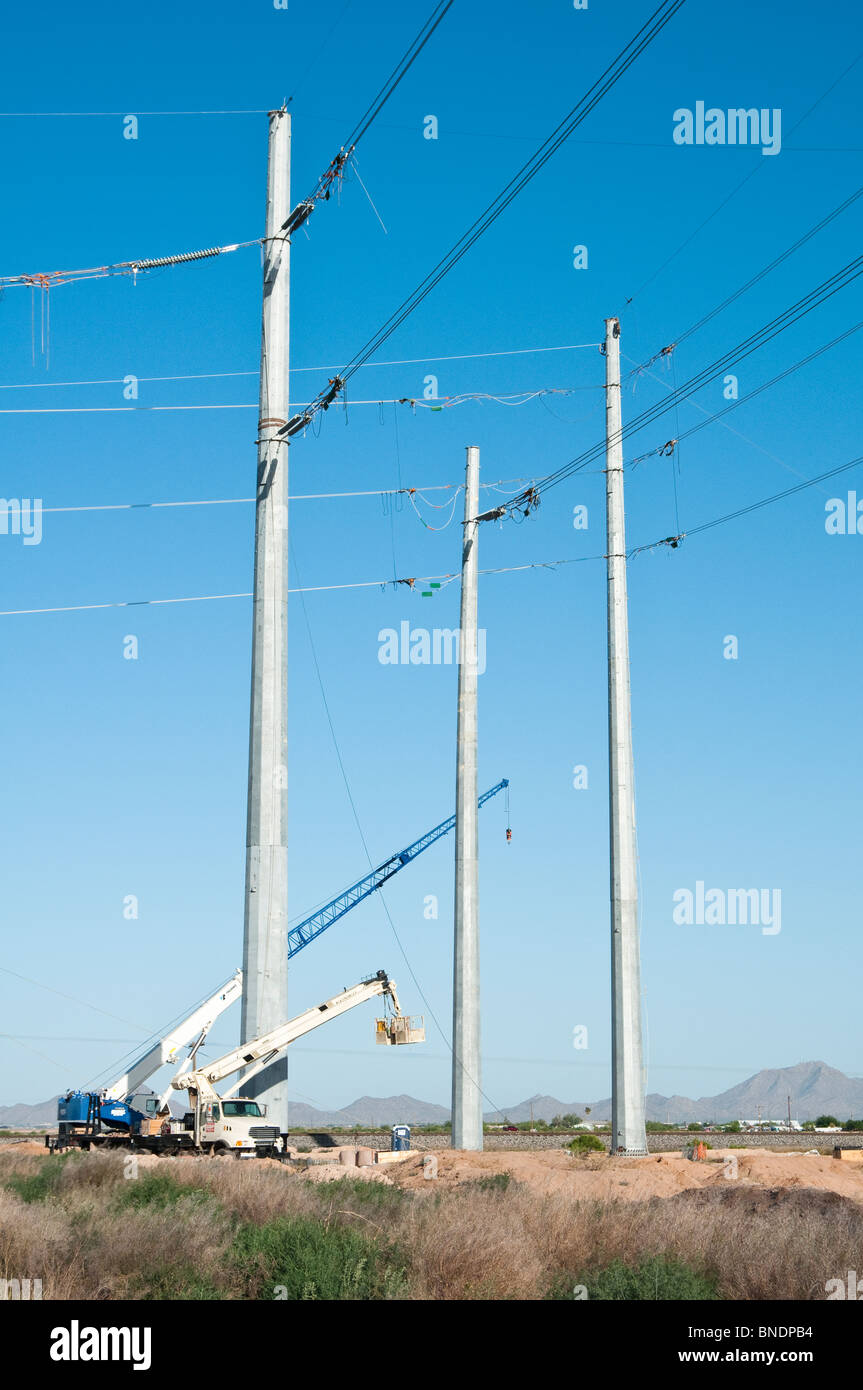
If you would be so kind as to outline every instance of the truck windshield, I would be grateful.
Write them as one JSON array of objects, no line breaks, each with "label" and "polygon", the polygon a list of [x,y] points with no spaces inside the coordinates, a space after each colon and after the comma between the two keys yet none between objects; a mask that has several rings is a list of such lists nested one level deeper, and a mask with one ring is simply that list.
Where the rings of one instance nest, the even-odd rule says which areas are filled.
[{"label": "truck windshield", "polygon": [[260,1117],[261,1113],[260,1107],[257,1102],[245,1100],[229,1100],[223,1102],[224,1117]]}]

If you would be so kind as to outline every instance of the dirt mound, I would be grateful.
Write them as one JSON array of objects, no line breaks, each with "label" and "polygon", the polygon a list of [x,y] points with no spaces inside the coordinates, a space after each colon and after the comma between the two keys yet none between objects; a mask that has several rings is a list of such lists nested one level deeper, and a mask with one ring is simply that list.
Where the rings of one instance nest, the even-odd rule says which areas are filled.
[{"label": "dirt mound", "polygon": [[851,1164],[822,1155],[779,1153],[766,1150],[710,1150],[706,1161],[690,1161],[677,1152],[637,1158],[609,1158],[600,1154],[576,1157],[562,1150],[468,1152],[448,1150],[436,1151],[437,1177],[430,1178],[420,1156],[389,1166],[394,1181],[405,1188],[457,1187],[508,1172],[512,1180],[541,1193],[564,1192],[582,1200],[639,1201],[688,1195],[697,1200],[728,1200],[720,1194],[739,1192],[751,1195],[751,1200],[770,1205],[772,1193],[817,1193],[828,1204],[833,1196],[863,1204],[863,1164]]},{"label": "dirt mound", "polygon": [[335,1164],[318,1164],[310,1167],[300,1175],[304,1180],[315,1183],[335,1182],[346,1179],[353,1181],[371,1182],[390,1186],[394,1185],[389,1174],[373,1166],[365,1167],[347,1167],[335,1162]]},{"label": "dirt mound", "polygon": [[689,1189],[678,1193],[670,1199],[674,1204],[701,1211],[738,1211],[757,1216],[776,1211],[795,1216],[813,1215],[821,1217],[841,1212],[860,1214],[860,1202],[832,1190],[819,1187],[765,1188],[746,1183],[742,1185],[730,1183],[724,1187],[713,1186]]}]

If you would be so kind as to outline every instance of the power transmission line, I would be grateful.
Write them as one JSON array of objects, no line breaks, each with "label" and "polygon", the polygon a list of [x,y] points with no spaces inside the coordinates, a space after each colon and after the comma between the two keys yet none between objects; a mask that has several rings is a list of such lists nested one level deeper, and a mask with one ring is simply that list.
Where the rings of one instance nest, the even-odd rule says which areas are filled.
[{"label": "power transmission line", "polygon": [[421,283],[359,351],[302,412],[291,419],[280,433],[289,436],[305,429],[319,412],[327,410],[343,390],[347,382],[383,344],[505,210],[657,36],[686,0],[663,0],[648,20],[538,149]]},{"label": "power transmission line", "polygon": [[452,5],[453,0],[440,0],[434,10],[376,96],[364,112],[337,154],[320,177],[311,193],[294,208],[280,229],[280,234],[290,237],[309,219],[318,202],[329,200],[333,185],[340,182],[347,164],[360,140],[375,120]]},{"label": "power transmission line", "polygon": [[863,455],[852,460],[772,495],[701,524],[677,535],[660,539],[634,548],[627,553],[630,558],[646,551],[667,545],[676,549],[681,542],[690,537],[722,525],[750,513],[764,508],[799,492],[819,484],[827,479],[840,475],[863,464]]},{"label": "power transmission line", "polygon": [[46,291],[61,284],[120,275],[136,276],[147,271],[212,258],[260,244],[260,237],[240,243],[218,246],[162,257],[149,257],[101,266],[79,269],[21,274],[10,276],[0,276],[0,289],[20,287],[36,288]]},{"label": "power transmission line", "polygon": [[[719,204],[677,248],[642,284],[625,303],[629,304],[651,284],[727,205],[756,173],[764,167],[765,162],[762,158]],[[792,135],[863,57],[862,51],[854,59],[816,100],[786,134]]]},{"label": "power transmission line", "polygon": [[333,24],[329,28],[325,38],[318,48],[314,56],[306,67],[304,72],[285,104],[289,107],[319,60],[321,55],[329,46],[334,33],[336,32],[353,0],[346,0]]},{"label": "power transmission line", "polygon": [[[628,559],[661,546],[678,547],[683,540],[763,508],[863,464],[863,455],[789,488],[681,533],[634,547],[627,552]],[[139,606],[155,606],[253,597],[251,592],[238,593],[54,607],[47,608],[0,611],[0,616],[19,616],[52,613],[86,611]],[[386,589],[390,587],[406,586],[413,590],[417,585],[437,581],[445,585],[459,577],[455,572],[436,575],[410,577],[318,586],[305,586],[301,589],[288,589],[289,594],[342,591],[366,588]],[[553,571],[565,565],[603,560],[607,558],[604,554],[592,555],[481,570],[479,574],[492,575],[513,573],[543,568]]]},{"label": "power transmission line", "polygon": [[[516,408],[549,395],[568,396],[577,390],[602,389],[598,386],[592,387],[544,388],[508,393],[469,392],[454,396],[382,398],[376,397],[349,402],[352,407],[407,405],[413,410],[420,409],[439,411],[470,403],[484,401]],[[258,410],[260,405],[256,402],[243,403],[219,403],[62,407],[0,407],[0,415],[17,415],[87,413],[145,413],[222,410]]]},{"label": "power transmission line", "polygon": [[347,147],[354,148],[376,118],[422,50],[452,5],[453,0],[440,0],[434,10],[376,96],[357,123],[346,142]]},{"label": "power transmission line", "polygon": [[[247,504],[256,501],[254,497],[243,498],[207,499],[111,504],[84,504],[41,508],[42,514],[69,513],[101,511],[138,510]],[[374,489],[317,494],[294,494],[287,497],[286,501],[348,499],[363,497],[386,497],[415,494],[421,497],[424,493],[438,491],[459,492],[464,484],[449,483],[437,485],[419,485],[408,487]],[[527,481],[522,477],[479,484],[483,488],[496,490],[504,486]]]},{"label": "power transmission line", "polygon": [[[243,592],[196,596],[102,603],[0,611],[0,617],[99,610],[140,606],[159,606],[236,599],[252,599],[253,593]],[[378,588],[382,590],[404,586],[412,590],[425,583],[438,582],[444,586],[459,577],[454,571],[443,574],[382,579],[336,584],[289,589],[288,594],[329,592],[369,588]],[[601,559],[605,556],[595,555],[481,570],[486,575],[510,573],[539,568],[554,569],[559,566]]]},{"label": "power transmission line", "polygon": [[[333,182],[340,178],[345,164],[361,138],[371,125],[425,45],[452,4],[454,0],[441,0],[434,11],[351,133],[346,144],[321,176],[311,194],[291,214],[280,230],[288,235],[306,221],[318,201],[328,201]],[[0,288],[26,286],[46,291],[60,284],[121,274],[135,275],[150,270],[212,257],[260,243],[261,238],[250,241],[164,257],[146,258],[79,270],[0,276]]]},{"label": "power transmission line", "polygon": [[176,117],[180,116],[243,115],[269,115],[267,108],[257,109],[211,110],[151,111],[115,111],[81,112],[56,111],[50,112],[0,112],[0,117],[16,118],[37,117],[84,117],[88,118],[115,117],[124,118],[128,115],[133,114],[139,117]]},{"label": "power transmission line", "polygon": [[[485,359],[516,355],[530,355],[544,353],[570,351],[586,348],[598,348],[600,344],[596,342],[578,344],[455,354],[444,356],[427,355],[419,358],[364,363],[364,369],[454,361]],[[172,374],[157,376],[137,376],[136,381],[145,383],[169,381],[206,380],[245,376],[259,377],[259,370],[248,369],[243,371],[185,374]],[[0,383],[0,390],[16,390],[58,387],[108,385],[123,385],[127,382],[125,378],[54,382],[46,381],[19,383]],[[334,363],[314,366],[289,368],[292,374],[334,370]],[[599,386],[567,388],[571,390],[603,389]]]},{"label": "power transmission line", "polygon": [[[805,296],[699,372],[661,402],[649,407],[624,426],[619,437],[624,440],[673,408],[703,386],[762,347],[857,279],[863,272],[863,256],[858,256]],[[540,494],[559,484],[603,455],[606,448],[606,441],[602,440],[513,499],[508,505],[512,510],[528,511],[537,505]],[[481,519],[493,519],[490,515]]]},{"label": "power transmission line", "polygon": [[79,1004],[115,1021],[118,1021],[143,1030],[143,1025],[139,1025],[135,1022],[124,1017],[116,1015],[74,995],[62,991],[2,966],[0,966],[0,972],[20,981],[30,984],[65,999]]},{"label": "power transmission line", "polygon": [[627,374],[628,378],[649,366],[661,356],[676,348],[735,301],[810,240],[863,195],[863,184],[857,190],[753,277],[681,334],[675,338],[673,343],[662,349],[640,366],[636,366]]},{"label": "power transmission line", "polygon": [[844,473],[863,464],[863,455],[846,463],[761,500],[690,529],[686,534],[690,536],[709,530],[777,502],[826,480]]},{"label": "power transmission line", "polygon": [[722,420],[725,415],[743,405],[803,367],[827,351],[863,328],[863,319],[829,341],[797,361],[769,380],[754,388],[746,394],[715,413],[707,414],[706,418],[682,432],[674,439],[636,460],[630,460],[627,466],[631,467],[654,454],[661,454],[667,451],[671,445],[676,447],[680,442],[709,425]]}]

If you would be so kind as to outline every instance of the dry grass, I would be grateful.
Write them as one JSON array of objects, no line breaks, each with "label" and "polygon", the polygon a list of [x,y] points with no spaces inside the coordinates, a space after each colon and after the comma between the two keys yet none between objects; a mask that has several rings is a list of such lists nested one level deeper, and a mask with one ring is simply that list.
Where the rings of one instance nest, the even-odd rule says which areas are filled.
[{"label": "dry grass", "polygon": [[824,1299],[826,1281],[863,1267],[863,1206],[832,1193],[808,1188],[765,1190],[743,1184],[721,1189],[693,1189],[671,1198],[642,1201],[578,1201],[563,1192],[545,1196],[514,1182],[505,1190],[485,1190],[476,1184],[443,1191],[430,1182],[422,1191],[359,1183],[312,1184],[274,1164],[181,1160],[143,1160],[136,1182],[125,1179],[123,1157],[96,1153],[60,1161],[13,1153],[0,1156],[0,1278],[42,1278],[45,1299],[242,1298],[267,1285],[267,1243],[260,1244],[254,1284],[242,1264],[250,1233],[314,1226],[335,1234],[349,1230],[367,1244],[371,1258],[406,1270],[391,1296],[424,1300],[539,1299],[556,1286],[619,1260],[631,1266],[656,1255],[674,1259],[715,1280],[720,1298],[784,1300]]}]

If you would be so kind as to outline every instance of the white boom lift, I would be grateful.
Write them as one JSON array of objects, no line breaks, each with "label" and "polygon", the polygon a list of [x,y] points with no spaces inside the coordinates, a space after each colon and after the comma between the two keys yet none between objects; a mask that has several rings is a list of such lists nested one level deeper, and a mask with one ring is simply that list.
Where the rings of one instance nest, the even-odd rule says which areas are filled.
[{"label": "white boom lift", "polygon": [[[188,1090],[192,1111],[181,1124],[186,1132],[193,1130],[195,1149],[247,1157],[271,1150],[281,1151],[283,1140],[277,1128],[254,1122],[264,1119],[266,1111],[257,1101],[236,1095],[238,1088],[259,1072],[293,1042],[324,1023],[377,996],[386,996],[391,1006],[393,1015],[376,1019],[376,1042],[386,1045],[401,1045],[426,1041],[422,1017],[415,1019],[401,1013],[394,981],[381,969],[376,974],[252,1041],[236,1048],[217,1060],[178,1071],[172,1079],[172,1088]],[[244,1068],[249,1069],[221,1096],[214,1085]],[[179,1122],[170,1122],[170,1133],[179,1132]],[[189,1059],[194,1063],[195,1046]]]},{"label": "white boom lift", "polygon": [[[163,1066],[176,1062],[178,1052],[191,1045],[189,1057],[193,1057],[218,1017],[242,995],[243,970],[239,970],[212,996],[178,1024],[135,1062],[127,1072],[106,1089],[105,1098],[109,1100],[123,1099],[135,1093],[139,1086]],[[172,1089],[169,1084],[162,1097],[165,1105]]]}]

